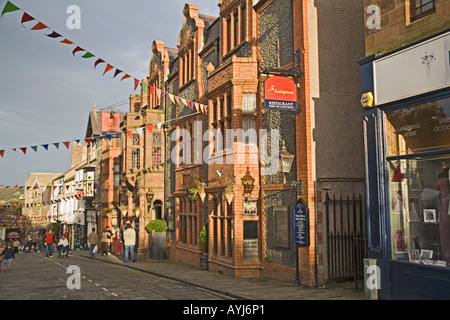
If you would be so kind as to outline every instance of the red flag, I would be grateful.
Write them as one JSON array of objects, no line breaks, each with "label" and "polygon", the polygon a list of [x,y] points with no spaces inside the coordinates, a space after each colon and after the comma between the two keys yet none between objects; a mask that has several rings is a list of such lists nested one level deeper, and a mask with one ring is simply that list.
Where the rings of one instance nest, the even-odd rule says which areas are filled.
[{"label": "red flag", "polygon": [[95,63],[94,66],[94,70],[98,64],[102,63],[106,62],[105,61],[99,58]]},{"label": "red flag", "polygon": [[39,22],[30,30],[42,30],[48,28],[46,25],[41,22]]},{"label": "red flag", "polygon": [[75,57],[75,53],[79,51],[85,51],[85,50],[78,46],[73,50],[73,54]]},{"label": "red flag", "polygon": [[22,26],[24,24],[22,23],[28,22],[34,20],[34,18],[25,12],[23,15],[21,22]]},{"label": "red flag", "polygon": [[133,131],[131,130],[127,130],[127,134],[130,139],[132,138],[132,135]]},{"label": "red flag", "polygon": [[70,142],[71,141],[67,141],[62,143],[67,147],[68,148],[69,148]]},{"label": "red flag", "polygon": [[120,82],[121,81],[125,79],[130,77],[130,75],[126,74],[121,78]]},{"label": "red flag", "polygon": [[91,138],[88,138],[84,139],[87,144],[89,144],[91,140]]},{"label": "red flag", "polygon": [[0,155],[3,159],[4,155],[5,150],[0,150]]},{"label": "red flag", "polygon": [[134,81],[135,85],[134,90],[136,90],[139,85],[140,81],[138,79],[134,78]]},{"label": "red flag", "polygon": [[108,64],[107,65],[103,74],[104,76],[105,74],[106,73],[114,68],[112,65]]},{"label": "red flag", "polygon": [[28,148],[24,147],[19,148],[21,149],[24,154],[26,154],[26,149]]},{"label": "red flag", "polygon": [[150,133],[151,135],[152,131],[153,125],[147,125],[146,127]]}]

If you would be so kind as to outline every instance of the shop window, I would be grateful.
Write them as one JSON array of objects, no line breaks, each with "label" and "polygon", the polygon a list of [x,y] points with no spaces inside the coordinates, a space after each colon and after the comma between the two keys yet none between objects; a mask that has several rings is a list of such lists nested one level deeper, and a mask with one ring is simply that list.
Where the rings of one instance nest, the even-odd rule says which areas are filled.
[{"label": "shop window", "polygon": [[436,9],[436,1],[434,0],[411,0],[410,4],[411,14],[411,21],[414,21],[419,19],[430,14],[434,13]]},{"label": "shop window", "polygon": [[450,183],[448,166],[450,165],[450,98],[386,113],[387,143],[389,182],[388,198],[390,217],[391,249],[393,259],[406,259],[413,262],[445,266],[450,262]]}]

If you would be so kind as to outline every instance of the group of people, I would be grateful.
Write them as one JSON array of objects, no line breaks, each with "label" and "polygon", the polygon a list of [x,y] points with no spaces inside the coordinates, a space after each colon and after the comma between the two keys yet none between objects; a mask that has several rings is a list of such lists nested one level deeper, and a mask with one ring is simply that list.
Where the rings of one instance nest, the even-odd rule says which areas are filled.
[{"label": "group of people", "polygon": [[[52,259],[53,258],[54,246],[56,239],[51,229],[49,229],[46,233],[44,238],[45,252],[45,259],[49,259],[48,258]],[[60,257],[68,257],[69,247],[68,237],[68,233],[66,231],[66,233],[62,235],[60,239],[58,241],[57,246],[59,250],[59,253]]]},{"label": "group of people", "polygon": [[[90,257],[94,257],[95,253],[98,252],[98,245],[103,256],[110,254],[110,245],[113,234],[107,226],[102,232],[100,240],[95,228],[92,228],[92,230],[88,237],[89,247],[89,253]],[[129,221],[120,229],[120,239],[124,246],[124,262],[128,262],[131,258],[132,263],[136,261],[135,249],[136,239],[136,231]],[[10,270],[11,268],[12,259],[14,259],[17,252],[17,244],[15,247],[12,241],[8,241],[5,243],[0,240],[0,271],[5,270]],[[45,259],[53,259],[54,246],[56,242],[55,235],[50,228],[45,234],[43,241],[44,241],[45,251]],[[68,234],[66,233],[61,236],[57,243],[58,250],[60,257],[68,257],[69,247]],[[34,242],[29,238],[24,241],[24,252],[28,252],[33,244],[36,252],[37,244],[36,239]]]},{"label": "group of people", "polygon": [[[94,257],[97,252],[100,244],[100,250],[103,256],[109,254],[110,245],[113,235],[108,226],[102,231],[100,242],[98,234],[95,228],[92,228],[91,232],[88,237],[89,247],[89,256]],[[136,241],[136,232],[130,222],[131,221],[127,221],[123,227],[120,232],[120,238],[124,245],[124,262],[128,262],[130,257],[132,262],[135,262],[136,260],[134,249]]]}]

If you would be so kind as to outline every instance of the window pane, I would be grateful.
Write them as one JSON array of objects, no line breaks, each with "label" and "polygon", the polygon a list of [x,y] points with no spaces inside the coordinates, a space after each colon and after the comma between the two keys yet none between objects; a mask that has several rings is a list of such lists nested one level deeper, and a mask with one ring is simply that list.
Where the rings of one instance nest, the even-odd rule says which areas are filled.
[{"label": "window pane", "polygon": [[450,185],[448,164],[450,164],[450,157],[448,155],[440,158],[431,158],[413,159],[388,162],[389,168],[389,202],[392,244],[392,253],[393,259],[407,259],[411,261],[422,260],[424,264],[434,263],[440,263],[444,265],[450,262],[450,211],[449,207],[450,197]]},{"label": "window pane", "polygon": [[244,93],[242,96],[242,111],[245,112],[256,112],[256,94],[253,93],[249,94]]},{"label": "window pane", "polygon": [[396,111],[386,113],[387,147],[387,151],[388,157],[409,154],[436,151],[450,149],[450,98],[440,100],[403,109]]}]

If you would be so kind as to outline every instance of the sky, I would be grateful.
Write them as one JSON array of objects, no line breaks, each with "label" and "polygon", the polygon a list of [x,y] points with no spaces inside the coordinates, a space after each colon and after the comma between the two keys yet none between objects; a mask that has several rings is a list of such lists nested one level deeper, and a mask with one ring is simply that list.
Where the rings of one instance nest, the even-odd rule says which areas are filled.
[{"label": "sky", "polygon": [[[146,78],[151,57],[151,45],[154,40],[164,41],[166,46],[176,48],[178,37],[183,21],[183,8],[186,3],[199,5],[199,13],[214,16],[219,16],[218,0],[128,0],[10,0],[23,11],[5,13],[0,20],[0,150],[4,150],[4,156],[0,158],[0,186],[25,186],[25,180],[30,173],[62,173],[70,169],[70,151],[62,143],[70,140],[70,149],[74,140],[84,141],[89,113],[96,106],[97,110],[113,108],[123,113],[129,110],[128,101],[130,94],[141,92],[135,91],[133,78],[141,79]],[[100,58],[124,72],[113,79],[114,70],[102,75],[106,64],[100,64],[94,69],[95,58]],[[74,45],[61,44],[59,40],[47,37],[52,30],[72,41]],[[74,4],[80,9],[79,29],[68,28],[75,22],[74,11],[67,11]],[[76,44],[97,57],[86,59],[80,57],[87,52],[78,52],[73,57],[72,52]],[[24,11],[36,19],[20,25]],[[40,21],[51,29],[31,30]],[[130,74],[132,78],[120,80],[124,73]],[[8,0],[0,0],[1,12]],[[20,148],[27,147],[25,155]],[[52,143],[59,143],[58,150]],[[38,146],[36,152],[30,146]],[[47,151],[43,144],[49,144]]]}]

